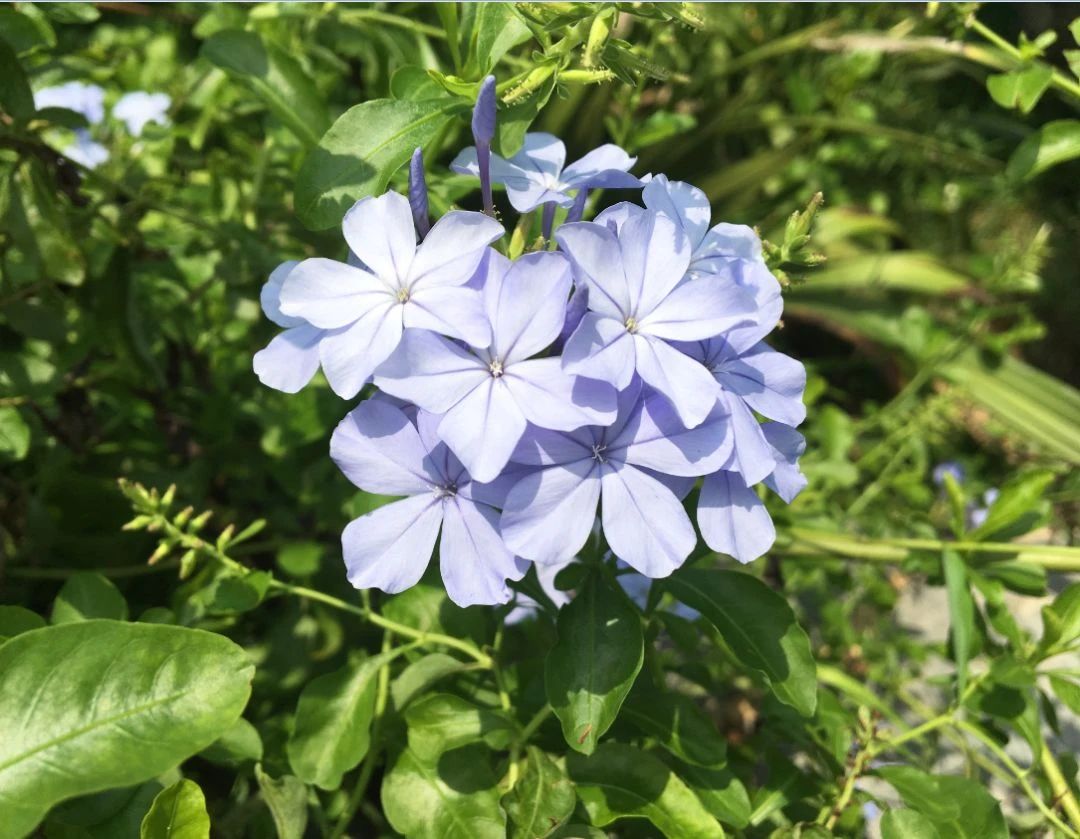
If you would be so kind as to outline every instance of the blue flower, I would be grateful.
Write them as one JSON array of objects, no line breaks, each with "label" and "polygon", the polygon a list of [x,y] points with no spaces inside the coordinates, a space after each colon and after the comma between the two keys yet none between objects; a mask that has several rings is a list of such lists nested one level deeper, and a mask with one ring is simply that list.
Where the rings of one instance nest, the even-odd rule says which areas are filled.
[{"label": "blue flower", "polygon": [[429,329],[483,348],[492,340],[479,293],[466,285],[480,263],[489,244],[505,232],[499,223],[477,212],[449,212],[434,225],[419,247],[408,198],[391,191],[379,197],[359,200],[343,219],[344,238],[361,265],[351,265],[324,258],[307,258],[290,271],[281,289],[280,311],[328,332],[319,343],[320,363],[333,390],[343,398],[354,398],[376,368],[395,351],[406,328]]},{"label": "blue flower", "polygon": [[557,253],[531,253],[512,263],[494,251],[487,257],[486,270],[477,275],[483,279],[483,309],[491,328],[490,347],[462,347],[431,331],[409,330],[396,351],[376,372],[375,382],[380,389],[442,416],[437,433],[477,480],[491,481],[501,473],[530,422],[542,428],[567,431],[591,424],[607,424],[615,419],[615,391],[607,384],[573,377],[563,370],[558,358],[532,358],[553,343],[562,326],[571,284],[569,264]]},{"label": "blue flower", "polygon": [[77,129],[74,142],[63,150],[65,155],[73,161],[89,169],[94,169],[108,159],[109,153],[107,148],[93,140],[85,129]]},{"label": "blue flower", "polygon": [[460,606],[508,602],[513,593],[506,582],[522,577],[528,565],[513,555],[500,538],[496,505],[502,501],[497,489],[477,484],[435,433],[436,418],[419,411],[415,426],[401,409],[377,397],[363,402],[340,423],[331,439],[331,457],[350,481],[367,492],[404,497],[353,520],[342,533],[342,547],[349,580],[356,588],[378,588],[394,594],[417,584],[427,566],[440,533],[440,571],[450,599]]},{"label": "blue flower", "polygon": [[965,479],[965,472],[962,466],[958,463],[954,461],[945,461],[935,466],[932,473],[932,479],[934,484],[940,487],[945,485],[946,475],[951,475],[957,483],[963,483]]},{"label": "blue flower", "polygon": [[104,90],[99,86],[76,81],[72,81],[60,85],[42,89],[34,93],[35,108],[39,110],[50,107],[63,108],[82,114],[91,125],[99,124],[104,119]]},{"label": "blue flower", "polygon": [[685,425],[693,428],[711,412],[720,390],[709,369],[671,344],[712,338],[739,324],[755,318],[754,298],[719,276],[700,278],[686,276],[690,254],[689,241],[679,226],[665,216],[652,211],[642,211],[626,219],[617,231],[596,223],[565,224],[555,236],[574,267],[576,282],[588,287],[588,310],[563,350],[563,367],[569,372],[605,381],[622,390],[636,374],[670,400]]},{"label": "blue flower", "polygon": [[664,399],[648,391],[636,378],[620,395],[616,421],[608,427],[590,427],[564,433],[531,427],[513,454],[513,461],[535,467],[511,487],[500,519],[503,538],[516,554],[538,562],[560,562],[579,553],[589,536],[602,497],[602,530],[613,553],[638,571],[651,577],[665,577],[684,562],[696,543],[695,531],[676,493],[661,476],[697,476],[714,472],[731,453],[726,417],[719,409],[692,430],[686,429]]},{"label": "blue flower", "polygon": [[[491,154],[490,181],[505,185],[509,202],[520,213],[531,211],[546,203],[567,207],[574,203],[572,192],[592,188],[639,188],[643,181],[627,172],[637,160],[612,143],[601,146],[565,168],[566,150],[562,141],[548,133],[527,133],[521,150],[508,160]],[[461,152],[450,165],[453,171],[480,177],[482,171],[476,147],[469,147]]]},{"label": "blue flower", "polygon": [[129,133],[137,138],[141,135],[146,124],[153,121],[164,126],[168,124],[167,114],[173,100],[166,94],[136,91],[123,95],[114,106],[112,112],[114,117],[125,123]]},{"label": "blue flower", "polygon": [[281,312],[280,303],[281,289],[285,279],[298,262],[288,260],[277,267],[263,287],[260,297],[261,306],[267,318],[285,329],[265,347],[254,355],[253,369],[263,384],[286,393],[295,393],[308,384],[319,368],[319,342],[328,332],[313,326],[302,319],[285,315]]}]

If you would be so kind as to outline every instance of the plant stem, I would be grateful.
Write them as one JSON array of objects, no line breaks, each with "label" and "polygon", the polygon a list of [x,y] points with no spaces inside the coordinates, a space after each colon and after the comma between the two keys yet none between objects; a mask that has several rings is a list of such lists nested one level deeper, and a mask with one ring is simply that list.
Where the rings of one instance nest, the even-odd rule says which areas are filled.
[{"label": "plant stem", "polygon": [[[1021,64],[1025,61],[1019,49],[972,16],[968,23],[969,27],[995,46]],[[1051,85],[1080,99],[1080,85],[1068,79],[1065,75],[1054,69],[1051,78]]]},{"label": "plant stem", "polygon": [[523,744],[527,742],[541,725],[551,714],[553,709],[550,704],[545,704],[522,729],[520,736],[520,740]]},{"label": "plant stem", "polygon": [[1068,817],[1073,826],[1080,832],[1080,805],[1049,746],[1043,737],[1040,762],[1054,795],[1054,801],[1060,803],[1063,811]]}]

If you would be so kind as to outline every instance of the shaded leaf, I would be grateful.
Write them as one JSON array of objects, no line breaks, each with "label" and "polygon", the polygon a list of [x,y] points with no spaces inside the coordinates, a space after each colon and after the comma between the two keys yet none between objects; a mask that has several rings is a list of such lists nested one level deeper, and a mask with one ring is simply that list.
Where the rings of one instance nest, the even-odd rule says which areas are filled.
[{"label": "shaded leaf", "polygon": [[1013,180],[1030,179],[1041,173],[1062,163],[1080,156],[1080,121],[1072,119],[1066,119],[1048,122],[1022,142],[1012,154],[1006,168],[1006,174]]},{"label": "shaded leaf", "polygon": [[513,727],[502,713],[480,707],[453,694],[435,693],[423,697],[410,705],[405,714],[408,730],[409,749],[420,759],[433,764],[443,752],[481,740],[493,748],[504,748],[509,742]]},{"label": "shaded leaf", "polygon": [[302,839],[308,820],[307,801],[308,791],[304,783],[294,776],[285,775],[278,779],[273,778],[264,772],[261,766],[257,764],[255,768],[255,776],[263,799],[270,811],[277,833],[278,839]]},{"label": "shaded leaf", "polygon": [[63,624],[99,618],[105,618],[122,621],[128,618],[128,608],[124,597],[110,580],[102,575],[94,572],[79,572],[69,577],[64,584],[54,601],[51,619],[52,624]]},{"label": "shaded leaf", "polygon": [[502,803],[511,821],[510,839],[535,839],[548,836],[568,819],[573,811],[577,799],[573,785],[559,766],[547,755],[536,746],[529,746],[526,752],[525,765],[514,788],[502,798]]},{"label": "shaded leaf", "polygon": [[910,766],[888,766],[877,769],[876,773],[896,789],[906,805],[917,811],[933,824],[940,835],[962,839],[1008,839],[1008,831],[998,803],[979,781],[960,777],[929,774]]},{"label": "shaded leaf", "polygon": [[184,779],[160,792],[155,798],[141,825],[139,839],[210,839],[210,821],[206,809],[205,798],[198,784],[190,780]]},{"label": "shaded leaf", "polygon": [[909,809],[890,810],[883,814],[880,825],[881,839],[939,839],[940,835],[931,821],[915,810]]},{"label": "shaded leaf", "polygon": [[661,691],[642,678],[636,682],[623,707],[622,716],[645,733],[657,739],[659,744],[676,756],[690,763],[705,767],[717,767],[726,761],[726,741],[706,714],[689,698],[676,693]]},{"label": "shaded leaf", "polygon": [[948,599],[950,619],[950,637],[957,674],[957,694],[963,694],[967,681],[968,663],[971,657],[975,638],[975,608],[967,578],[965,562],[955,551],[947,550],[943,552],[942,563]]}]

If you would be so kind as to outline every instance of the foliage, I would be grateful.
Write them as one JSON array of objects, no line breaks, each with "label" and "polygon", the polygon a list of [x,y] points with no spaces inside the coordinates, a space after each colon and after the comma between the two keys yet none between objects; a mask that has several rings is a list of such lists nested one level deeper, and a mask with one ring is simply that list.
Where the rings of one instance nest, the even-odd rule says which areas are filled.
[{"label": "foliage", "polygon": [[[1078,836],[1080,825],[1074,736],[1080,707],[1080,548],[1076,548],[1080,407],[1075,273],[1080,27],[1055,6],[1053,27],[1036,35],[1020,7],[521,3],[135,6],[19,3],[0,8],[0,639],[0,836],[423,836],[857,836],[879,808],[882,836]],[[259,313],[259,288],[281,259],[345,254],[334,228],[355,199],[406,186],[408,157],[423,146],[433,214],[480,207],[473,180],[448,170],[454,151],[469,143],[469,110],[486,73],[498,78],[500,155],[514,154],[528,128],[562,136],[573,158],[607,140],[638,156],[635,172],[663,172],[703,187],[718,219],[757,226],[770,268],[787,286],[780,346],[808,363],[806,489],[790,507],[769,501],[778,537],[768,556],[747,567],[702,549],[670,577],[641,590],[593,544],[545,590],[534,570],[514,587],[535,602],[524,621],[499,608],[454,606],[435,575],[393,597],[348,587],[340,558],[342,525],[388,500],[354,490],[327,459],[328,431],[348,409],[322,381],[291,397],[258,386],[250,359],[272,334]],[[75,80],[103,87],[105,118],[35,103],[35,92]],[[115,114],[121,95],[142,90],[169,94],[168,113],[134,132]],[[957,461],[963,480],[931,478],[942,461]],[[520,228],[513,247],[532,250],[540,230]],[[100,145],[108,158],[92,168],[80,154]]]}]

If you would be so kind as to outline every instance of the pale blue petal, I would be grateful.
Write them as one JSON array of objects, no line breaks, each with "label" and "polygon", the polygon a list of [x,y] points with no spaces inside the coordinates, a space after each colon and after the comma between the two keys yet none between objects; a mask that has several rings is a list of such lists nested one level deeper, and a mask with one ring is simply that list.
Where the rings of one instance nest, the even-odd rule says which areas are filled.
[{"label": "pale blue petal", "polygon": [[491,341],[491,329],[484,309],[482,296],[477,290],[464,286],[433,286],[415,291],[403,307],[403,322],[406,328],[428,330],[464,341],[472,346],[483,348],[489,346]]},{"label": "pale blue petal", "polygon": [[528,421],[542,428],[569,431],[587,425],[607,425],[614,421],[616,413],[616,390],[606,383],[577,377],[565,372],[558,357],[522,361],[512,365],[502,379]]},{"label": "pale blue petal", "polygon": [[367,271],[325,258],[304,259],[292,269],[284,279],[280,295],[280,310],[284,315],[300,318],[322,329],[333,329],[351,324],[373,309],[380,309],[389,302],[397,302],[388,288],[376,277]]},{"label": "pale blue petal", "polygon": [[669,340],[688,341],[707,339],[725,332],[736,325],[753,322],[756,316],[757,307],[753,298],[734,283],[719,276],[704,276],[686,280],[675,288],[646,315],[639,320],[639,333]]},{"label": "pale blue petal", "polygon": [[114,117],[124,122],[129,132],[136,137],[141,136],[146,123],[153,122],[163,125],[168,124],[167,114],[172,102],[170,97],[163,93],[150,93],[143,91],[135,91],[122,96],[113,107],[112,112]]},{"label": "pale blue petal", "polygon": [[437,286],[460,286],[471,278],[484,257],[488,246],[504,234],[504,229],[497,221],[479,212],[453,211],[447,213],[434,224],[417,250],[409,271],[407,287],[413,292]]},{"label": "pale blue petal", "polygon": [[620,321],[589,311],[567,342],[561,357],[563,369],[570,373],[606,382],[621,390],[627,387],[633,377],[636,361],[635,340]]},{"label": "pale blue petal", "polygon": [[752,486],[760,482],[775,469],[775,459],[772,448],[765,438],[761,425],[745,403],[740,397],[722,391],[720,398],[731,413],[731,426],[734,444],[731,458],[725,468],[740,473],[747,485]]},{"label": "pale blue petal", "polygon": [[535,355],[548,347],[558,335],[566,315],[566,306],[571,287],[570,265],[561,254],[550,252],[525,254],[508,266],[501,255],[490,256],[488,277],[483,293],[484,307],[492,327],[493,339],[490,352],[506,366]]},{"label": "pale blue petal", "polygon": [[389,593],[398,593],[415,585],[420,579],[430,560],[442,519],[442,504],[432,492],[388,504],[350,522],[342,533],[342,547],[349,582],[358,589],[377,588]]},{"label": "pale blue petal", "polygon": [[807,479],[800,471],[797,464],[806,447],[806,441],[802,434],[789,426],[776,422],[762,423],[762,431],[773,450],[776,462],[776,466],[772,474],[765,479],[765,484],[782,498],[788,504],[807,486]]},{"label": "pale blue petal", "polygon": [[711,372],[701,364],[663,341],[649,336],[636,335],[634,339],[637,370],[643,381],[662,394],[669,400],[686,427],[693,428],[701,424],[713,409],[720,389]]},{"label": "pale blue petal", "polygon": [[313,326],[303,324],[286,330],[274,338],[266,347],[253,356],[253,370],[263,384],[285,393],[296,393],[308,384],[317,371],[320,363],[319,341],[325,333]]},{"label": "pale blue petal", "polygon": [[806,418],[806,410],[802,400],[806,385],[806,373],[804,365],[787,355],[777,352],[764,343],[759,343],[737,358],[724,361],[714,369],[714,374],[721,386],[727,391],[742,397],[751,408],[764,416],[791,426],[797,426]]},{"label": "pale blue petal", "polygon": [[613,232],[595,223],[581,222],[562,225],[555,235],[555,239],[572,264],[576,283],[589,286],[589,309],[623,322],[631,314],[631,301],[618,240]]},{"label": "pale blue petal", "polygon": [[526,420],[509,390],[501,380],[489,377],[446,412],[438,426],[438,434],[464,465],[474,480],[488,482],[495,479],[508,462],[526,427]]},{"label": "pale blue petal", "polygon": [[683,564],[695,546],[696,536],[691,522],[680,502],[663,484],[633,466],[609,463],[603,470],[601,509],[604,535],[614,554],[641,573],[653,578],[666,577]]},{"label": "pale blue petal", "polygon": [[640,321],[646,318],[668,295],[683,278],[689,265],[691,251],[689,242],[681,228],[668,218],[651,211],[646,211],[626,220],[620,230],[618,240],[630,305],[630,312]]},{"label": "pale blue petal", "polygon": [[360,199],[345,215],[342,224],[343,233],[350,250],[386,284],[395,289],[404,287],[416,249],[416,235],[409,203],[406,197],[395,192],[387,192],[380,196]]},{"label": "pale blue petal", "polygon": [[590,152],[564,169],[559,180],[569,188],[618,188],[622,187],[633,188],[641,186],[641,181],[628,173],[638,158],[629,156],[622,148],[613,144],[604,144]]},{"label": "pale blue petal", "polygon": [[528,475],[515,485],[507,498],[501,520],[500,528],[506,545],[518,555],[542,563],[554,563],[575,556],[585,545],[592,530],[600,493],[600,465],[591,458],[559,466],[553,466]]},{"label": "pale blue petal", "polygon": [[263,286],[260,293],[260,302],[264,315],[275,324],[287,328],[301,325],[306,322],[301,318],[287,316],[280,311],[280,299],[282,286],[290,271],[300,263],[294,259],[282,263],[274,269],[267,281]]},{"label": "pale blue petal", "polygon": [[353,323],[345,328],[326,333],[319,344],[320,359],[324,373],[331,387],[338,396],[347,399],[353,398],[370,378],[376,368],[394,352],[402,337],[401,307],[391,301],[369,310]]},{"label": "pale blue petal", "polygon": [[380,389],[394,396],[412,402],[425,410],[437,414],[443,414],[472,390],[492,377],[482,360],[445,338],[428,330],[406,330],[396,351],[378,369],[375,382]]},{"label": "pale blue petal", "polygon": [[658,175],[645,185],[642,195],[643,202],[648,209],[662,213],[678,223],[687,235],[692,249],[697,250],[705,238],[708,232],[711,215],[711,204],[703,191],[685,182],[678,181],[670,182],[665,175]]},{"label": "pale blue petal", "polygon": [[571,335],[575,331],[588,310],[588,285],[582,284],[576,287],[566,306],[563,325],[553,346],[554,352],[560,353]]},{"label": "pale blue petal", "polygon": [[630,202],[620,202],[604,209],[592,222],[610,230],[617,235],[626,221],[631,217],[635,217],[645,212],[644,208]]},{"label": "pale blue petal", "polygon": [[417,495],[430,492],[437,478],[424,464],[428,454],[416,428],[403,411],[380,398],[363,401],[338,424],[331,438],[330,454],[337,466],[353,484],[367,492],[385,495]]},{"label": "pale blue petal", "polygon": [[667,398],[651,393],[646,399],[634,422],[628,425],[610,447],[614,450],[623,449],[622,459],[629,463],[674,476],[702,476],[720,469],[730,457],[733,443],[729,417],[726,407],[718,401],[704,421],[693,429],[685,428]]},{"label": "pale blue petal", "polygon": [[714,550],[731,556],[742,563],[750,562],[767,552],[775,542],[775,528],[765,506],[755,492],[736,473],[723,471],[706,478],[699,498],[698,521],[702,535],[707,545]]},{"label": "pale blue petal", "polygon": [[486,505],[477,505],[460,497],[445,503],[440,550],[440,570],[447,593],[452,601],[461,607],[507,603],[513,594],[506,581],[520,579],[528,568],[525,562],[516,559],[500,537],[498,531],[498,512]]},{"label": "pale blue petal", "polygon": [[582,429],[572,432],[553,431],[533,426],[529,426],[513,452],[512,459],[514,463],[531,466],[546,466],[567,464],[592,457],[592,447],[597,441],[592,429]]}]

